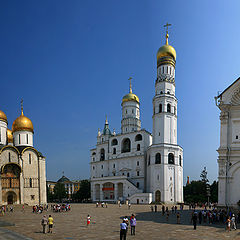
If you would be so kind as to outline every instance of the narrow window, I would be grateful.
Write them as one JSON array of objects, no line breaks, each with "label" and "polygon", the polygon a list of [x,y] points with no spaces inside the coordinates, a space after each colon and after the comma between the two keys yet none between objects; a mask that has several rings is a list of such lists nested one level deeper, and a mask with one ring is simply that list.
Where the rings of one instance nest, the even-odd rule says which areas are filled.
[{"label": "narrow window", "polygon": [[137,166],[139,166],[139,161],[137,161]]},{"label": "narrow window", "polygon": [[132,113],[134,113],[134,110],[132,110]]},{"label": "narrow window", "polygon": [[139,171],[137,171],[137,176],[139,176]]},{"label": "narrow window", "polygon": [[163,71],[163,75],[164,73],[164,67],[162,69]]},{"label": "narrow window", "polygon": [[167,104],[167,112],[171,113],[171,105],[169,104]]},{"label": "narrow window", "polygon": [[236,139],[238,139],[238,135],[237,134]]},{"label": "narrow window", "polygon": [[169,153],[168,156],[168,164],[174,164],[174,157],[173,153]]},{"label": "narrow window", "polygon": [[179,155],[179,164],[181,167],[182,164],[181,155]]},{"label": "narrow window", "polygon": [[29,154],[29,164],[31,164],[31,154]]},{"label": "narrow window", "polygon": [[103,165],[101,165],[102,170],[103,169]]},{"label": "narrow window", "polygon": [[162,111],[162,104],[159,104],[159,113],[163,112]]},{"label": "narrow window", "polygon": [[103,174],[100,176],[103,177]]},{"label": "narrow window", "polygon": [[26,139],[28,145],[28,134],[26,134]]},{"label": "narrow window", "polygon": [[31,189],[32,187],[32,178],[29,179],[29,185]]},{"label": "narrow window", "polygon": [[126,113],[127,115],[127,111],[126,109]]},{"label": "narrow window", "polygon": [[19,135],[19,144],[21,144],[20,133]]},{"label": "narrow window", "polygon": [[113,148],[113,154],[116,154],[116,148]]},{"label": "narrow window", "polygon": [[124,176],[124,173],[121,174]]},{"label": "narrow window", "polygon": [[171,76],[171,72],[172,68],[170,66],[170,74]]},{"label": "narrow window", "polygon": [[160,137],[160,133],[159,131],[159,135]]},{"label": "narrow window", "polygon": [[95,170],[95,167],[93,165],[93,170]]},{"label": "narrow window", "polygon": [[11,156],[10,151],[8,154],[9,162],[11,162]]},{"label": "narrow window", "polygon": [[148,165],[150,165],[150,160],[151,158],[149,154]]},{"label": "narrow window", "polygon": [[140,144],[138,144],[137,147],[137,151],[140,151]]},{"label": "narrow window", "polygon": [[113,164],[113,168],[115,168],[115,164]]},{"label": "narrow window", "polygon": [[128,178],[130,176],[128,172],[127,175]]},{"label": "narrow window", "polygon": [[137,187],[138,189],[139,187],[139,183],[138,181],[136,185]]},{"label": "narrow window", "polygon": [[117,174],[113,173],[113,177],[114,176]]},{"label": "narrow window", "polygon": [[0,143],[1,141],[1,127],[0,129]]}]

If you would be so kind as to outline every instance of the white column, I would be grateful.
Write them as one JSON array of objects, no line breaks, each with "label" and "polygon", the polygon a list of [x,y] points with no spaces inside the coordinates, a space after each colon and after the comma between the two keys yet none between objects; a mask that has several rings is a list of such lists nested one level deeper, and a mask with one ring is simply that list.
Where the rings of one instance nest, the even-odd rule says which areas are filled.
[{"label": "white column", "polygon": [[92,201],[96,201],[96,190],[94,182],[92,185]]},{"label": "white column", "polygon": [[24,182],[23,173],[20,173],[20,199],[18,200],[20,200],[19,204],[24,204]]},{"label": "white column", "polygon": [[115,183],[114,186],[114,200],[117,201],[118,199],[118,183]]},{"label": "white column", "polygon": [[103,201],[103,194],[102,187],[103,189],[103,184],[100,184],[100,201]]}]

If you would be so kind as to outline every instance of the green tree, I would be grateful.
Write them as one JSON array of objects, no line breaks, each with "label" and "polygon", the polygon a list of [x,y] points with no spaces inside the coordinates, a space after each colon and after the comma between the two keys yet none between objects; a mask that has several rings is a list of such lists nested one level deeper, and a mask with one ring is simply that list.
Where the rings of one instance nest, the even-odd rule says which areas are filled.
[{"label": "green tree", "polygon": [[82,202],[82,201],[87,200],[91,197],[91,193],[90,182],[89,180],[82,180],[80,184],[80,188],[77,193],[74,194],[73,197],[74,200]]},{"label": "green tree", "polygon": [[184,189],[184,202],[189,203],[194,203],[201,202],[203,203],[207,201],[206,190],[206,183],[202,181],[198,180],[200,181],[191,181],[191,183],[185,186],[184,185],[183,191]]},{"label": "green tree", "polygon": [[218,202],[218,183],[219,182],[215,181],[211,184],[210,189],[211,196],[210,197],[210,201],[216,203],[214,202]]},{"label": "green tree", "polygon": [[53,194],[51,193],[48,186],[47,187],[47,202],[53,202],[53,198],[54,198]]},{"label": "green tree", "polygon": [[60,201],[61,203],[62,199],[67,198],[67,194],[64,184],[58,182],[54,187],[54,191],[53,198]]}]

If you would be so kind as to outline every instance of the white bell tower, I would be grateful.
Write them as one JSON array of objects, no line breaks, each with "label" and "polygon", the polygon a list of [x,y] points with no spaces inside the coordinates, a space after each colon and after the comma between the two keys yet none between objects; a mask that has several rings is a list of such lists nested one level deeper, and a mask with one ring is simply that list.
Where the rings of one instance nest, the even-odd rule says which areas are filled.
[{"label": "white bell tower", "polygon": [[153,201],[167,203],[174,203],[174,204],[183,202],[183,149],[177,144],[177,100],[175,96],[175,74],[176,52],[174,48],[168,44],[168,27],[171,24],[166,24],[167,29],[166,36],[166,44],[160,47],[157,53],[157,78],[155,84],[155,94],[153,98],[153,133],[152,131],[153,139],[153,143],[148,150],[147,155],[147,191],[152,192],[153,194]]}]

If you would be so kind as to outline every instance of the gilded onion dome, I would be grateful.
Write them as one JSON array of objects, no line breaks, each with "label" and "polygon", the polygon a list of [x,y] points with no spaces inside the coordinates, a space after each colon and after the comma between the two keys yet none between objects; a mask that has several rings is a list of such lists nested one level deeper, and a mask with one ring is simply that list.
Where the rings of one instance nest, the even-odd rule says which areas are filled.
[{"label": "gilded onion dome", "polygon": [[169,57],[169,56],[173,58],[175,62],[176,60],[176,52],[174,48],[170,45],[168,45],[168,38],[169,36],[167,32],[166,37],[166,44],[160,47],[157,53],[157,62],[160,58],[165,57]]},{"label": "gilded onion dome", "polygon": [[132,94],[132,90],[131,79],[133,78],[129,78],[130,82],[130,84],[129,93],[124,96],[122,100],[122,103],[130,101],[134,101],[138,103],[139,103],[139,99],[138,96],[133,93]]},{"label": "gilded onion dome", "polygon": [[28,117],[24,116],[23,111],[23,107],[21,107],[21,115],[13,122],[12,129],[13,132],[25,130],[27,131],[34,132],[33,130],[33,126],[32,122]]},{"label": "gilded onion dome", "polygon": [[9,143],[13,143],[13,136],[12,131],[13,130],[7,129],[7,142]]},{"label": "gilded onion dome", "polygon": [[6,114],[2,111],[0,109],[0,121],[4,121],[4,122],[8,123]]}]

